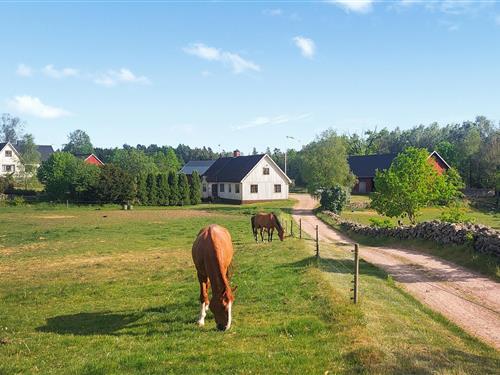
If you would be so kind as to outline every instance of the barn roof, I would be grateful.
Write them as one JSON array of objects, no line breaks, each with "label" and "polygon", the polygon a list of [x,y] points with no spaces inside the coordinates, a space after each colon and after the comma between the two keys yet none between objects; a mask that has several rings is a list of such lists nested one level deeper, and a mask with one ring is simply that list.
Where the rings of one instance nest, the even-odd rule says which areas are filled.
[{"label": "barn roof", "polygon": [[46,161],[54,152],[53,147],[50,145],[37,145],[37,149],[41,156],[40,159],[41,162]]},{"label": "barn roof", "polygon": [[204,174],[215,162],[215,160],[196,160],[194,161],[190,161],[184,165],[180,172],[186,174],[186,175],[190,175],[195,171],[197,171],[200,176]]},{"label": "barn roof", "polygon": [[223,157],[216,160],[204,174],[208,182],[215,182],[219,181],[224,182],[241,182],[243,179],[266,154],[259,154],[257,155],[231,157]]},{"label": "barn roof", "polygon": [[398,154],[380,154],[378,155],[354,155],[348,157],[348,162],[351,170],[355,176],[360,177],[374,177],[377,169],[380,170],[388,169],[390,166],[393,160]]}]

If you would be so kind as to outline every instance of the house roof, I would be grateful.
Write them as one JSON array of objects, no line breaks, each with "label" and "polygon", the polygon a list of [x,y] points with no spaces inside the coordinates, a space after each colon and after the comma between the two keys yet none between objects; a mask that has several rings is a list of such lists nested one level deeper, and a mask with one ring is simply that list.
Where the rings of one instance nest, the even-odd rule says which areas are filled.
[{"label": "house roof", "polygon": [[223,157],[216,160],[208,169],[204,174],[208,182],[215,182],[219,181],[224,182],[241,182],[246,175],[250,172],[261,159],[265,157],[265,154],[254,155],[233,157]]},{"label": "house roof", "polygon": [[398,154],[381,154],[379,155],[354,155],[348,157],[348,161],[350,168],[354,175],[358,177],[374,177],[377,169],[380,170],[388,169],[390,166],[393,160]]},{"label": "house roof", "polygon": [[5,142],[0,142],[0,151],[4,149],[3,148],[8,144]]},{"label": "house roof", "polygon": [[215,160],[197,160],[193,161],[190,161],[184,165],[180,171],[180,172],[185,174],[188,175],[192,175],[193,171],[197,171],[200,176],[204,174],[215,162]]},{"label": "house roof", "polygon": [[50,145],[37,145],[37,149],[41,156],[40,159],[41,163],[42,162],[46,161],[54,152],[53,147]]}]

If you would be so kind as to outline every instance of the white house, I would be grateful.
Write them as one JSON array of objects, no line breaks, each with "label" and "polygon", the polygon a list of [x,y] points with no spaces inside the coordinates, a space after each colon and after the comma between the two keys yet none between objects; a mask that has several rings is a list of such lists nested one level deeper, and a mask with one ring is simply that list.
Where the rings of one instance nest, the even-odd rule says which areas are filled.
[{"label": "white house", "polygon": [[[19,177],[22,173],[25,170],[21,161],[21,155],[13,144],[7,142],[5,143],[0,143],[0,176],[12,175],[15,177]],[[37,149],[41,156],[41,162],[47,160],[54,151],[51,145],[37,145]]]},{"label": "white house", "polygon": [[223,157],[216,160],[200,161],[190,161],[181,169],[181,173],[191,175],[196,169],[202,180],[202,198],[237,203],[245,203],[288,199],[289,187],[291,180],[267,154],[240,156],[239,151],[235,151],[233,157]]}]

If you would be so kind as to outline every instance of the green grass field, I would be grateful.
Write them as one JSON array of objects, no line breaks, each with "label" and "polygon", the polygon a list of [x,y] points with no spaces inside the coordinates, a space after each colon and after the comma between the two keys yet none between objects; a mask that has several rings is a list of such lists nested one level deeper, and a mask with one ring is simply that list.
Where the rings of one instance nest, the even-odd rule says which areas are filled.
[{"label": "green grass field", "polygon": [[[142,208],[129,212],[113,208],[45,206],[0,208],[0,374],[39,374],[208,373],[424,373],[494,373],[500,365],[499,353],[472,338],[404,293],[382,271],[361,263],[361,303],[355,307],[349,301],[350,260],[333,247],[318,264],[313,258],[309,241],[288,238],[283,242],[254,244],[250,230],[250,214],[258,210],[277,210],[291,206],[291,202],[244,206],[208,205],[179,209]],[[198,310],[198,285],[190,251],[192,242],[200,228],[210,223],[225,225],[232,234],[235,247],[233,284],[237,285],[232,331],[226,333],[216,332],[213,317],[209,313],[205,328],[195,326]]]},{"label": "green grass field", "polygon": [[[475,223],[486,225],[496,229],[500,230],[500,212],[486,212],[486,210],[479,210],[472,208],[467,209],[467,215],[475,219]],[[370,218],[386,218],[396,224],[398,219],[393,219],[380,215],[374,210],[370,209],[354,210],[350,210],[346,209],[342,214],[344,218],[361,223],[366,225],[370,225]],[[417,218],[417,221],[427,221],[439,218],[444,208],[438,207],[428,207],[423,209],[422,209],[420,214]],[[361,202],[365,203],[369,203],[369,197],[365,195],[351,195],[351,201],[355,203]],[[404,219],[402,223],[409,224],[408,220]]]}]

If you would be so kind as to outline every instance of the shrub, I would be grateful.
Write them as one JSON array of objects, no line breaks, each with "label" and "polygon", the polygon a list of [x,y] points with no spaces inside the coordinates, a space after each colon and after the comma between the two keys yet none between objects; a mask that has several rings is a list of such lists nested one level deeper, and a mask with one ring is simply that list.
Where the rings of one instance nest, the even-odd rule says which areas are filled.
[{"label": "shrub", "polygon": [[23,197],[19,196],[15,196],[12,200],[7,200],[8,205],[13,206],[24,206],[26,203]]},{"label": "shrub", "polygon": [[178,178],[179,178],[179,183],[180,203],[182,205],[188,205],[191,203],[190,194],[190,189],[188,180],[186,175],[182,173],[181,173]]},{"label": "shrub", "polygon": [[166,207],[169,203],[169,199],[170,189],[169,187],[167,174],[163,173],[157,175],[157,184],[158,204]]},{"label": "shrub", "polygon": [[394,223],[390,220],[386,218],[382,219],[383,218],[378,218],[374,217],[369,219],[370,223],[371,223],[370,226],[378,228],[383,228],[387,229],[396,227],[395,226]]},{"label": "shrub", "polygon": [[147,200],[149,205],[157,205],[158,203],[158,194],[156,176],[154,173],[149,173],[146,178]]},{"label": "shrub", "polygon": [[112,164],[107,164],[101,168],[101,173],[97,189],[98,196],[102,201],[107,202],[119,203],[119,204],[132,201],[136,195],[136,187],[134,178],[131,175],[120,168]]},{"label": "shrub", "polygon": [[440,216],[440,220],[444,222],[453,223],[474,223],[476,219],[471,216],[467,215],[465,208],[458,205],[452,205],[443,211]]},{"label": "shrub", "polygon": [[12,175],[8,175],[4,177],[0,177],[0,194],[8,193],[12,191],[14,188],[14,181]]},{"label": "shrub", "polygon": [[324,189],[321,193],[321,197],[320,202],[322,208],[339,214],[344,208],[347,205],[349,197],[347,190],[339,185],[335,185],[334,187],[328,189]]},{"label": "shrub", "polygon": [[190,186],[190,194],[191,204],[195,205],[201,203],[201,181],[199,175],[197,171],[194,171],[191,177]]},{"label": "shrub", "polygon": [[177,173],[173,171],[169,173],[168,178],[168,182],[170,190],[169,200],[169,204],[172,206],[179,205],[180,203],[180,197],[178,185],[178,175]]}]

